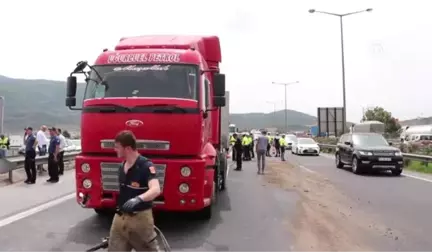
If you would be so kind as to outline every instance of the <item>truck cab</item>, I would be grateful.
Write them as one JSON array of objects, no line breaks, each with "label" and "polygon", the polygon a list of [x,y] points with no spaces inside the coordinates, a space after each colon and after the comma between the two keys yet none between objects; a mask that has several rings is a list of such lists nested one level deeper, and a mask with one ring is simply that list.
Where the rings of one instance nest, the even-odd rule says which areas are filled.
[{"label": "truck cab", "polygon": [[[76,159],[77,202],[84,207],[93,208],[99,213],[115,208],[119,186],[118,181],[118,169],[122,160],[116,157],[114,149],[114,139],[117,133],[123,130],[131,130],[136,137],[138,151],[154,162],[157,172],[157,176],[162,187],[162,193],[155,202],[155,209],[170,211],[200,211],[209,219],[215,194],[224,189],[227,168],[223,135],[224,128],[228,129],[228,125],[222,125],[223,121],[221,117],[226,104],[225,89],[225,76],[220,73],[221,51],[218,37],[214,36],[144,36],[121,38],[114,51],[104,50],[96,60],[94,66],[81,61],[68,79],[66,105],[73,110],[82,110],[81,122],[82,152]],[[76,108],[76,91],[77,83],[76,74],[86,75],[86,88],[82,108]]]}]

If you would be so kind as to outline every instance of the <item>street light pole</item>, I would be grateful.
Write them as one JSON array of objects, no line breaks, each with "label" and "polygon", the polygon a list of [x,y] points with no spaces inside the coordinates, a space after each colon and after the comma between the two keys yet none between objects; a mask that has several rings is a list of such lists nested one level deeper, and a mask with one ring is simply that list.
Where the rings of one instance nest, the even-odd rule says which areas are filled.
[{"label": "street light pole", "polygon": [[299,83],[299,81],[294,81],[296,82],[284,83],[272,82],[272,84],[278,85],[282,85],[284,86],[285,96],[284,102],[285,102],[285,133],[288,132],[288,128],[287,115],[287,86],[293,84]]},{"label": "street light pole", "polygon": [[339,14],[321,11],[316,11],[315,9],[311,9],[310,8],[309,13],[318,13],[330,15],[339,17],[340,21],[340,27],[341,45],[342,67],[342,81],[343,103],[343,120],[342,131],[345,133],[347,119],[346,121],[346,95],[345,74],[345,67],[344,48],[344,44],[343,23],[343,17],[355,14],[357,14],[365,12],[370,12],[374,9],[370,8],[367,9],[343,14]]}]

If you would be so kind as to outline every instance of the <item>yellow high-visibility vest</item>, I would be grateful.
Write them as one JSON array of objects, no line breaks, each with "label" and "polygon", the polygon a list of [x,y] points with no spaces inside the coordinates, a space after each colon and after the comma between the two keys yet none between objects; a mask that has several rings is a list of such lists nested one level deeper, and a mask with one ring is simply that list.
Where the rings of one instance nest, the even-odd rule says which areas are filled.
[{"label": "yellow high-visibility vest", "polygon": [[3,149],[7,148],[8,138],[6,137],[2,139],[0,139],[0,148]]}]

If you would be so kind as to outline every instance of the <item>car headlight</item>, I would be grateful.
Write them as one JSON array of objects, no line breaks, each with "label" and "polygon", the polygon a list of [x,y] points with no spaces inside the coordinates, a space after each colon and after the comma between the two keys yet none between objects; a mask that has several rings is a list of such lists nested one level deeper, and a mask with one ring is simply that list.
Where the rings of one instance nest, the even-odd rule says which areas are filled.
[{"label": "car headlight", "polygon": [[88,189],[92,187],[92,183],[91,180],[87,179],[84,179],[82,183],[83,187],[86,189]]},{"label": "car headlight", "polygon": [[185,177],[189,177],[191,174],[191,169],[189,167],[185,166],[183,167],[182,167],[180,171],[182,176]]},{"label": "car headlight", "polygon": [[179,190],[181,193],[185,193],[189,192],[189,185],[185,183],[183,183],[179,185]]},{"label": "car headlight", "polygon": [[394,155],[397,156],[402,156],[402,152],[398,151],[400,152],[395,152]]},{"label": "car headlight", "polygon": [[83,163],[81,166],[81,168],[82,172],[87,173],[90,171],[90,165],[87,163]]},{"label": "car headlight", "polygon": [[364,151],[359,151],[360,155],[368,156],[372,156],[374,154],[372,152]]}]

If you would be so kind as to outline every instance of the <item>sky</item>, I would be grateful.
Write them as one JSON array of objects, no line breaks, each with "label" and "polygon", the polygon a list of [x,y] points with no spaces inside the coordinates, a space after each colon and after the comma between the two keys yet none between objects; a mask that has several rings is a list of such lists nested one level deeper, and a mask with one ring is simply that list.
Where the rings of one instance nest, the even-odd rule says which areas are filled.
[{"label": "sky", "polygon": [[0,43],[0,74],[15,78],[65,80],[78,61],[83,60],[94,61],[104,48],[113,49],[120,37],[151,34],[175,34],[218,35],[221,41],[222,55],[221,71],[226,74],[227,88],[231,93],[230,109],[232,113],[267,112],[284,109],[284,88],[271,82],[300,82],[287,86],[287,108],[317,116],[317,107],[342,107],[341,35],[339,17],[307,12],[312,9],[340,14],[372,8],[373,12],[365,12],[343,18],[345,55],[347,114],[348,121],[357,122],[361,119],[363,109],[381,105],[401,120],[432,115],[427,109],[432,106],[431,92],[432,68],[432,19],[428,17],[432,1],[400,0],[343,0],[339,1],[323,0],[305,0],[227,1],[189,0],[127,1],[96,0],[28,1],[0,1],[1,38]]}]

